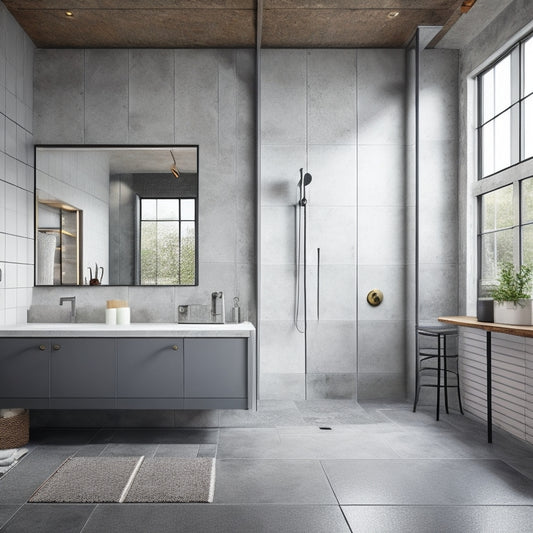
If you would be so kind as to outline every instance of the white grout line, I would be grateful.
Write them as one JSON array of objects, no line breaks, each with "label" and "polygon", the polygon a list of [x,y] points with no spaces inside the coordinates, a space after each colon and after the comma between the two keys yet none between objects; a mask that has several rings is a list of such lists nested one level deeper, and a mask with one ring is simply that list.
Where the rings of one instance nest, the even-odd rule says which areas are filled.
[{"label": "white grout line", "polygon": [[137,462],[134,469],[131,474],[126,485],[125,486],[118,501],[118,503],[123,503],[127,496],[137,473],[139,470],[144,459],[144,456],[141,456]]},{"label": "white grout line", "polygon": [[212,503],[214,498],[215,483],[216,471],[216,459],[212,458],[212,466],[210,484],[209,493],[207,501],[208,503]]}]

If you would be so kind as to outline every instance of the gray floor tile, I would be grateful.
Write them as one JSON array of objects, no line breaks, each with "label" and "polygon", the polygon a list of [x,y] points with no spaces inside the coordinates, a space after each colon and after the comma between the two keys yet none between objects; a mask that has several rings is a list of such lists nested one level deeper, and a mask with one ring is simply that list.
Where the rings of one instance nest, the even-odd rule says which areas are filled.
[{"label": "gray floor tile", "polygon": [[370,435],[360,429],[350,431],[333,429],[329,431],[320,431],[317,427],[315,431],[287,432],[282,430],[264,429],[250,430],[242,429],[221,430],[221,434],[217,457],[222,458],[253,458],[276,459],[349,459],[378,458],[388,459],[399,457],[387,443],[381,434]]},{"label": "gray floor tile", "polygon": [[21,506],[17,505],[0,505],[0,528],[14,515],[19,508]]},{"label": "gray floor tile", "polygon": [[190,444],[160,444],[157,448],[155,454],[156,457],[180,457],[184,458],[197,457],[199,451],[200,445]]},{"label": "gray floor tile", "polygon": [[80,532],[94,508],[94,505],[88,505],[26,504],[21,508],[2,530],[5,533],[75,533]]},{"label": "gray floor tile", "polygon": [[100,533],[104,532],[123,533],[144,533],[151,531],[162,533],[173,533],[177,531],[212,533],[350,533],[339,506],[281,505],[252,505],[184,504],[174,506],[151,504],[153,505],[130,505],[126,506],[112,505],[99,505],[90,518],[82,533]]},{"label": "gray floor tile", "polygon": [[213,444],[203,444],[199,446],[198,457],[208,457],[213,458],[217,457],[217,452],[218,446]]},{"label": "gray floor tile", "polygon": [[224,410],[220,410],[220,427],[273,427],[300,424],[304,424],[305,422],[299,411],[295,409],[284,409],[278,410],[268,409],[264,410],[260,409],[258,411]]},{"label": "gray floor tile", "polygon": [[0,478],[0,504],[21,504],[26,502],[37,488],[71,455],[75,454],[78,448],[69,446],[48,446],[37,448],[25,457],[5,475]]},{"label": "gray floor tile", "polygon": [[140,444],[118,443],[111,443],[106,445],[103,451],[98,455],[105,457],[129,457],[134,456],[138,457],[142,456],[147,457],[154,457],[159,445],[155,444],[150,444],[144,443]]},{"label": "gray floor tile", "polygon": [[290,461],[286,460],[251,460],[243,459],[239,460],[217,459],[214,503],[248,503],[252,504],[267,503],[292,504],[335,504],[336,500],[319,462],[303,460]]},{"label": "gray floor tile", "polygon": [[101,455],[105,449],[107,445],[105,444],[87,444],[79,447],[74,455],[81,457],[95,457]]},{"label": "gray floor tile", "polygon": [[218,440],[218,429],[178,429],[170,428],[168,429],[154,428],[152,429],[121,429],[115,430],[111,436],[105,431],[93,438],[92,443],[107,442],[111,443],[134,444],[200,444],[216,444]]},{"label": "gray floor tile", "polygon": [[324,469],[340,503],[346,505],[471,505],[533,505],[533,482],[500,460],[440,459],[431,460],[423,459],[399,460],[323,461]]},{"label": "gray floor tile", "polygon": [[434,427],[451,429],[453,419],[458,416],[464,416],[459,414],[449,414],[451,415],[442,414],[438,422],[435,418],[435,411],[422,408],[418,408],[416,413],[412,411],[412,408],[398,409],[396,408],[382,409],[381,413],[388,419],[400,425],[405,428],[410,427],[421,427],[429,428]]},{"label": "gray floor tile", "polygon": [[530,533],[533,521],[533,506],[506,506],[502,507],[494,506],[391,506],[343,506],[343,511],[349,523],[353,533],[428,533],[456,533],[460,532],[477,533]]}]

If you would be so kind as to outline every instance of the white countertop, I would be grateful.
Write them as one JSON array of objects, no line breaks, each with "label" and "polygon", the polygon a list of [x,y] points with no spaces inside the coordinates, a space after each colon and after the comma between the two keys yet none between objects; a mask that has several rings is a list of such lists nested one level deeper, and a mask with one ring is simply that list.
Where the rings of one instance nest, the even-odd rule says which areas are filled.
[{"label": "white countertop", "polygon": [[8,325],[0,326],[0,337],[249,337],[254,334],[255,328],[249,321],[237,324],[189,324],[167,323],[134,323],[127,325],[107,325],[103,323],[32,323],[16,325]]}]

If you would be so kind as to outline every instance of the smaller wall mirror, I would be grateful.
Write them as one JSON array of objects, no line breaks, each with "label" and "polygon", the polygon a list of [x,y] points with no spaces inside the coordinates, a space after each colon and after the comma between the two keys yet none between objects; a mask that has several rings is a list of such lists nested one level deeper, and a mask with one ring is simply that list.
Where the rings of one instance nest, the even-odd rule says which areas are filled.
[{"label": "smaller wall mirror", "polygon": [[198,284],[198,146],[59,146],[37,145],[35,149],[35,282],[36,286],[75,285],[166,285],[190,286]]}]

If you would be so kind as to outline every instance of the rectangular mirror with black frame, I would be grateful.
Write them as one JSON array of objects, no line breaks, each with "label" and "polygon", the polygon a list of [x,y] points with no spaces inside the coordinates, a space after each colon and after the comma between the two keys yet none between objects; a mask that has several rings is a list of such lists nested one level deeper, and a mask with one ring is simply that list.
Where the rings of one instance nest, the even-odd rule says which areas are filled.
[{"label": "rectangular mirror with black frame", "polygon": [[35,150],[35,286],[83,285],[162,286],[198,286],[198,172],[199,150],[198,145],[142,146],[36,145]]}]

